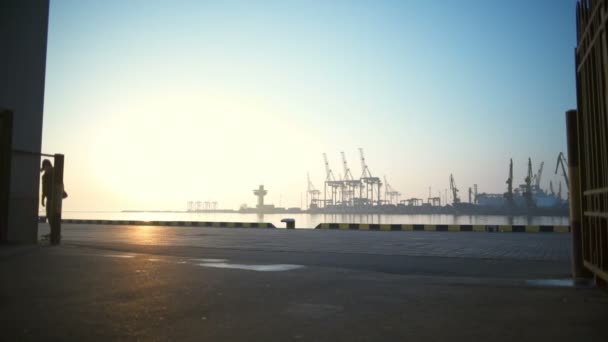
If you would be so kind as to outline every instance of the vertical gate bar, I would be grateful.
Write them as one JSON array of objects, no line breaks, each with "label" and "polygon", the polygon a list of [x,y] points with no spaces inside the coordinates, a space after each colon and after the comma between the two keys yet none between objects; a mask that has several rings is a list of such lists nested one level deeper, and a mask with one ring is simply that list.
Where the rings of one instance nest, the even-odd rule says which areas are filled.
[{"label": "vertical gate bar", "polygon": [[579,144],[578,127],[577,123],[578,117],[576,110],[568,110],[566,114],[567,148],[568,158],[569,162],[568,171],[570,178],[569,186],[570,200],[570,223],[572,238],[572,275],[574,279],[586,277],[590,275],[585,269],[583,265],[583,256],[581,224],[581,194],[579,170],[579,161],[578,148]]},{"label": "vertical gate bar", "polygon": [[51,244],[56,245],[60,243],[61,237],[62,202],[64,191],[63,181],[64,169],[64,155],[55,153],[54,158],[55,163],[53,171],[52,201],[52,210],[51,227],[50,240]]}]

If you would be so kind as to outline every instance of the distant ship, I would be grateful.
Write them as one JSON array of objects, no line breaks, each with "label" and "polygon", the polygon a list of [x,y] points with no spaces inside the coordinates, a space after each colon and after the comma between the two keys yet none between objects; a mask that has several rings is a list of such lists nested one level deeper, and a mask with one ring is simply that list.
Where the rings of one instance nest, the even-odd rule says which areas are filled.
[{"label": "distant ship", "polygon": [[[510,166],[509,177],[506,182],[508,186],[507,192],[503,194],[478,194],[475,199],[477,205],[486,207],[501,208],[538,209],[551,209],[564,211],[567,213],[570,201],[562,199],[562,188],[560,182],[557,193],[554,190],[552,181],[550,184],[549,193],[539,187],[544,164],[541,162],[540,167],[537,174],[532,175],[531,166],[531,161],[529,158],[528,163],[528,174],[525,179],[525,183],[520,185],[517,189],[512,189],[513,174],[512,176],[513,165],[511,159]],[[564,174],[564,180],[568,186],[568,178],[565,169],[564,163],[566,163],[562,153],[559,154],[555,173],[561,164]]]}]

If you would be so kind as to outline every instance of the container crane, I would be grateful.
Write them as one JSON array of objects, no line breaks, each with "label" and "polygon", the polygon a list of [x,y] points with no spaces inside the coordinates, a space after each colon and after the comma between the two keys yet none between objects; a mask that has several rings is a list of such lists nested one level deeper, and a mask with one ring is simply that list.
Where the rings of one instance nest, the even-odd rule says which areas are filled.
[{"label": "container crane", "polygon": [[[331,203],[329,204],[334,205],[337,203],[338,195],[338,190],[342,185],[342,181],[336,181],[335,177],[332,170],[329,166],[328,159],[326,153],[323,153],[324,160],[326,173],[326,178],[324,186],[324,204]],[[331,199],[327,199],[327,190],[328,186],[330,189]]]},{"label": "container crane", "polygon": [[569,182],[568,175],[566,169],[568,165],[568,163],[563,153],[564,152],[560,152],[557,159],[557,162],[555,170],[555,174],[558,174],[558,170],[560,165],[561,165],[561,167],[565,183],[567,188],[569,188]]},{"label": "container crane", "polygon": [[361,161],[362,173],[361,179],[362,185],[361,183],[360,193],[362,192],[362,188],[365,187],[366,195],[364,201],[369,201],[369,204],[374,204],[374,192],[377,192],[377,204],[381,204],[380,194],[382,183],[378,177],[373,177],[370,170],[365,161],[364,153],[362,148],[359,148]]},{"label": "container crane", "polygon": [[458,196],[458,188],[457,188],[452,174],[450,174],[450,190],[452,191],[453,199],[453,204],[457,204],[460,203],[460,200]]},{"label": "container crane", "polygon": [[319,197],[320,195],[320,190],[315,189],[314,185],[313,184],[310,179],[309,173],[307,173],[307,184],[308,182],[307,191],[307,200],[306,202],[309,207],[307,208],[318,208]]},{"label": "container crane", "polygon": [[333,172],[329,166],[328,159],[326,153],[323,153],[324,162],[325,166],[326,174],[326,181],[335,181],[335,176],[334,178]]},{"label": "container crane", "polygon": [[399,198],[401,195],[401,193],[397,191],[396,192],[388,182],[386,178],[386,176],[384,176],[385,195],[385,199],[386,199],[388,204],[398,204],[399,202]]},{"label": "container crane", "polygon": [[341,152],[343,167],[344,176],[343,183],[343,203],[350,205],[354,205],[355,195],[356,189],[360,187],[362,181],[355,180],[348,166],[346,158],[344,152]]}]

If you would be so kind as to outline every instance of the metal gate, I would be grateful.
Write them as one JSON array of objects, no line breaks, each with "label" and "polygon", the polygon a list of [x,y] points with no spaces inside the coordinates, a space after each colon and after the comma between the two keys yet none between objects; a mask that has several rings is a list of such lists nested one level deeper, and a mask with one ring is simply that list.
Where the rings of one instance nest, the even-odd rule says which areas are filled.
[{"label": "metal gate", "polygon": [[582,0],[577,3],[576,15],[577,23],[576,71],[578,112],[576,116],[578,162],[580,178],[580,189],[573,189],[582,194],[580,203],[581,221],[581,242],[582,262],[585,268],[593,273],[597,283],[605,285],[608,280],[608,102],[608,42],[607,38],[608,0]]}]

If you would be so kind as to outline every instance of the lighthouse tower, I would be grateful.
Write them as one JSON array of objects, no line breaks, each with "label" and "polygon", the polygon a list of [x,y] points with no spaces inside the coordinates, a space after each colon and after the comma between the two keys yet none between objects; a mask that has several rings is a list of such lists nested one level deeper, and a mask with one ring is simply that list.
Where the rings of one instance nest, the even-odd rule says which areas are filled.
[{"label": "lighthouse tower", "polygon": [[257,207],[260,211],[261,210],[264,208],[264,197],[267,193],[267,190],[264,189],[264,185],[260,185],[258,189],[254,190],[253,189],[254,194],[258,197],[258,202]]}]

